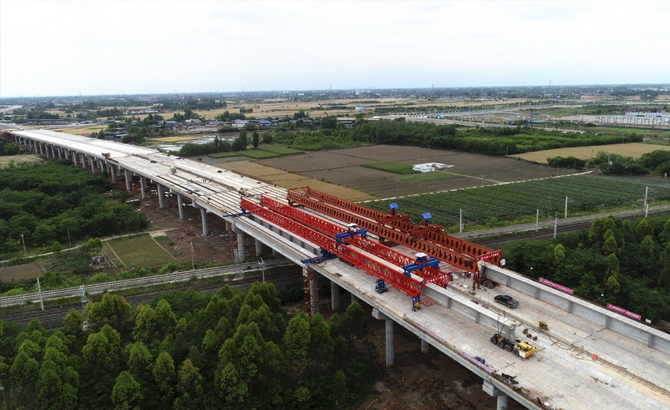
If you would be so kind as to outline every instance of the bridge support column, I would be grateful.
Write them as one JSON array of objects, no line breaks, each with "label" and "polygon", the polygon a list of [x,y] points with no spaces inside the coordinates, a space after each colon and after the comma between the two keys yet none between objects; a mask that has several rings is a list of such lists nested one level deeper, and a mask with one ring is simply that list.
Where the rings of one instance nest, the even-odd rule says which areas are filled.
[{"label": "bridge support column", "polygon": [[331,281],[331,309],[334,311],[339,310],[340,306],[340,286],[336,283],[333,281]]},{"label": "bridge support column", "polygon": [[182,220],[184,219],[184,212],[183,201],[181,193],[177,193],[177,198],[179,214],[179,219]]},{"label": "bridge support column", "polygon": [[131,172],[128,170],[124,170],[126,186],[127,191],[131,191],[131,183],[132,179]]},{"label": "bridge support column", "polygon": [[360,299],[355,295],[356,294],[351,293],[351,303],[355,302],[359,302]]},{"label": "bridge support column", "polygon": [[241,230],[235,229],[235,231],[237,235],[237,239],[238,257],[240,261],[244,261],[246,259],[245,256],[245,252],[244,234]]},{"label": "bridge support column", "polygon": [[427,354],[429,351],[430,344],[424,339],[421,339],[421,351],[423,354]]},{"label": "bridge support column", "polygon": [[111,164],[109,165],[110,169],[109,174],[110,174],[112,183],[115,184],[116,184],[117,179],[117,169],[118,167],[113,164]]},{"label": "bridge support column", "polygon": [[147,187],[146,179],[144,176],[140,176],[140,180],[141,194],[142,199],[145,199],[146,197],[146,185]]},{"label": "bridge support column", "polygon": [[58,155],[59,159],[62,159],[63,157],[63,152],[61,151],[63,151],[59,146],[58,149]]},{"label": "bridge support column", "polygon": [[83,168],[86,168],[86,163],[84,154],[80,153],[79,156],[80,161]]},{"label": "bridge support column", "polygon": [[386,367],[392,367],[394,364],[394,321],[381,312],[377,308],[373,308],[372,312],[372,316],[376,319],[381,320],[385,320],[385,355]]},{"label": "bridge support column", "polygon": [[496,410],[508,410],[508,396],[504,392],[500,390],[488,380],[484,380],[483,387],[483,391],[493,397],[497,397],[497,401]]},{"label": "bridge support column", "polygon": [[262,252],[262,242],[257,239],[255,239],[255,255],[256,257],[261,256]]},{"label": "bridge support column", "polygon": [[97,162],[98,168],[99,166],[100,172],[101,174],[105,172],[105,164],[102,160],[98,159]]},{"label": "bridge support column", "polygon": [[94,157],[90,156],[88,158],[89,165],[91,169],[91,171],[94,175],[96,172],[96,161]]},{"label": "bridge support column", "polygon": [[272,254],[273,256],[277,256],[278,254],[278,252],[273,248],[272,250]]},{"label": "bridge support column", "polygon": [[316,272],[307,266],[307,265],[303,267],[303,279],[304,285],[305,305],[309,307],[310,315],[312,317],[319,313],[319,300]]},{"label": "bridge support column", "polygon": [[204,208],[200,208],[201,214],[202,225],[203,235],[206,236],[208,235],[207,216],[207,210]]},{"label": "bridge support column", "polygon": [[76,166],[78,165],[77,156],[75,152],[72,152],[71,154],[72,160],[74,165]]},{"label": "bridge support column", "polygon": [[390,367],[394,365],[394,321],[391,319],[386,319],[385,323],[386,343],[386,367]]},{"label": "bridge support column", "polygon": [[159,200],[159,208],[164,208],[164,190],[162,185],[158,184],[157,185],[157,192]]}]

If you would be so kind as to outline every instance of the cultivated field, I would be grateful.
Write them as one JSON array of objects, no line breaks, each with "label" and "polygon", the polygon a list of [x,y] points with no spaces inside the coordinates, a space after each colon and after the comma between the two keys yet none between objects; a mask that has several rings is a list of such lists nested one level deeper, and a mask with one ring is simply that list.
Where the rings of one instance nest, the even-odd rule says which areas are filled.
[{"label": "cultivated field", "polygon": [[557,156],[566,157],[572,156],[584,160],[588,160],[593,158],[601,151],[611,154],[616,154],[628,157],[639,158],[644,154],[657,150],[665,150],[670,151],[670,146],[652,144],[636,143],[630,143],[626,144],[604,145],[579,147],[564,148],[524,153],[509,156],[533,162],[547,164],[547,158],[552,158]]},{"label": "cultivated field", "polygon": [[4,267],[0,266],[0,281],[9,282],[13,280],[17,281],[26,279],[35,278],[43,275],[44,271],[41,266],[37,263],[31,263],[22,265],[10,266]]},{"label": "cultivated field", "polygon": [[193,140],[198,140],[204,138],[201,136],[195,136],[181,135],[179,136],[162,137],[156,138],[152,138],[148,141],[153,142],[167,143],[180,142],[184,141],[187,142]]},{"label": "cultivated field", "polygon": [[[321,181],[350,188],[380,198],[409,195],[454,189],[553,176],[557,173],[556,169],[537,165],[509,158],[503,158],[414,147],[401,147],[384,145],[366,147],[314,152],[286,157],[257,160],[259,164],[286,171],[293,175],[297,174],[307,178],[306,182]],[[430,176],[414,175],[403,176],[379,170],[362,167],[361,165],[380,161],[391,161],[411,165],[420,163],[437,162],[455,166],[449,171],[439,171]],[[558,170],[561,176],[570,172],[565,170]],[[269,175],[264,178],[269,181],[273,178]]]},{"label": "cultivated field", "polygon": [[[247,161],[239,161],[213,165],[221,168],[230,170],[234,172],[285,188],[291,188],[303,186],[309,186],[315,189],[352,201],[362,201],[375,199],[375,197],[359,191],[345,187],[335,185],[288,172]],[[287,158],[294,158],[299,157],[294,155]]]},{"label": "cultivated field", "polygon": [[88,136],[94,132],[98,132],[106,127],[101,126],[97,124],[96,126],[84,127],[73,127],[51,128],[47,128],[51,130],[62,132],[70,134]]},{"label": "cultivated field", "polygon": [[154,266],[162,266],[175,260],[167,251],[163,248],[149,235],[145,235],[137,238],[123,238],[106,242],[110,249],[104,249],[111,259],[117,260],[121,260],[124,265],[129,266],[147,267]]},{"label": "cultivated field", "polygon": [[32,154],[28,154],[26,155],[4,156],[0,157],[0,168],[7,167],[13,160],[16,165],[21,163],[28,162],[38,162],[42,161],[42,159]]}]

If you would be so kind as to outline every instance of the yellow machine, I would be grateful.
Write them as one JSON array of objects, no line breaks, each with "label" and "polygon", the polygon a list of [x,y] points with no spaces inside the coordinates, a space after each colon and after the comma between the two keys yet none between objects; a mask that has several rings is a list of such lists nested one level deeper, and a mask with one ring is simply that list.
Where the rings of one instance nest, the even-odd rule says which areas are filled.
[{"label": "yellow machine", "polygon": [[513,352],[517,354],[524,359],[529,357],[537,352],[538,348],[526,342],[522,341],[518,339],[513,341],[506,338],[502,335],[497,333],[493,335],[490,339],[491,343],[496,345],[501,348],[509,352]]},{"label": "yellow machine", "polygon": [[518,343],[517,343],[514,349],[514,350],[519,356],[523,358],[527,358],[529,357],[538,351],[538,348],[523,341],[522,341]]}]

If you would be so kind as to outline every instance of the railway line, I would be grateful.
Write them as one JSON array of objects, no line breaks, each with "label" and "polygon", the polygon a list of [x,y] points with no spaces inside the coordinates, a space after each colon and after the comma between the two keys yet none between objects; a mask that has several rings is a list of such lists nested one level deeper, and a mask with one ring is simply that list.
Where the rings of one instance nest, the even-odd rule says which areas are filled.
[{"label": "railway line", "polygon": [[[126,301],[134,307],[142,303],[145,303],[163,294],[175,291],[182,291],[190,289],[203,293],[209,293],[216,292],[225,285],[229,285],[233,288],[239,289],[243,289],[247,288],[260,279],[259,271],[250,271],[255,275],[237,279],[228,280],[218,283],[214,283],[191,286],[186,286],[176,289],[149,292],[141,294],[125,297]],[[0,317],[1,320],[8,322],[13,322],[22,326],[25,326],[35,319],[39,320],[42,325],[46,328],[55,328],[62,327],[65,317],[72,308],[81,313],[83,310],[82,304],[73,304],[50,309],[12,314]],[[292,272],[284,272],[266,276],[266,281],[272,283],[278,288],[293,285],[302,286],[302,277],[300,273]]]}]

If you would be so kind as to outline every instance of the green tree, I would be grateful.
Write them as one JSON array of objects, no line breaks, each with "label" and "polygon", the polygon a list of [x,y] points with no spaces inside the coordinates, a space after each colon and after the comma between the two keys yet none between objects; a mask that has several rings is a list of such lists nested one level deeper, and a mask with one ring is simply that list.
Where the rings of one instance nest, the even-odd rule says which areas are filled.
[{"label": "green tree", "polygon": [[120,375],[119,375],[113,388],[111,398],[114,405],[114,410],[140,410],[139,404],[143,398],[143,397],[140,391],[140,383],[136,381],[130,373],[126,371],[122,371]]},{"label": "green tree", "polygon": [[668,241],[665,246],[664,250],[660,255],[660,259],[663,267],[661,270],[659,277],[658,284],[662,287],[667,290],[670,286],[670,241]]},{"label": "green tree", "polygon": [[84,316],[88,322],[89,327],[95,331],[100,330],[104,325],[108,325],[117,331],[121,332],[126,324],[131,315],[131,307],[122,296],[105,293],[101,302],[89,302],[84,311]]},{"label": "green tree", "polygon": [[108,325],[104,325],[100,332],[91,334],[88,337],[86,345],[82,349],[82,357],[92,366],[101,370],[112,370],[119,364],[121,350],[120,343],[120,335]]},{"label": "green tree", "polygon": [[151,374],[153,365],[153,358],[147,347],[141,342],[137,342],[126,347],[129,351],[127,364],[128,372],[137,380],[144,380]]},{"label": "green tree", "polygon": [[74,309],[70,309],[64,320],[63,330],[65,334],[72,335],[78,338],[83,332],[82,326],[83,324],[83,319],[81,315],[78,311]]},{"label": "green tree", "polygon": [[193,401],[193,399],[198,397],[203,393],[203,389],[202,385],[203,381],[203,377],[200,373],[199,368],[194,366],[190,359],[186,359],[180,368],[177,377],[177,392],[178,396],[175,400],[174,409],[189,408]]},{"label": "green tree", "polygon": [[175,370],[174,361],[168,352],[161,352],[156,360],[155,366],[153,368],[153,378],[159,390],[162,394],[162,400],[166,403],[172,403],[173,399],[174,389],[173,390],[175,375]]},{"label": "green tree", "polygon": [[135,325],[133,331],[133,340],[144,343],[150,343],[158,339],[159,335],[156,311],[149,305],[139,304],[136,310]]},{"label": "green tree", "polygon": [[89,239],[87,243],[85,244],[84,249],[90,254],[99,254],[103,248],[103,244],[100,238],[91,238],[93,239]]},{"label": "green tree", "polygon": [[652,226],[647,219],[642,219],[638,224],[635,229],[638,237],[641,240],[647,236],[653,236],[653,228]]},{"label": "green tree", "polygon": [[561,244],[559,244],[554,247],[554,264],[556,265],[560,265],[564,262],[566,257],[565,254],[565,247]]},{"label": "green tree", "polygon": [[253,132],[252,137],[252,144],[255,150],[256,149],[257,149],[259,145],[259,133],[257,132]]}]

